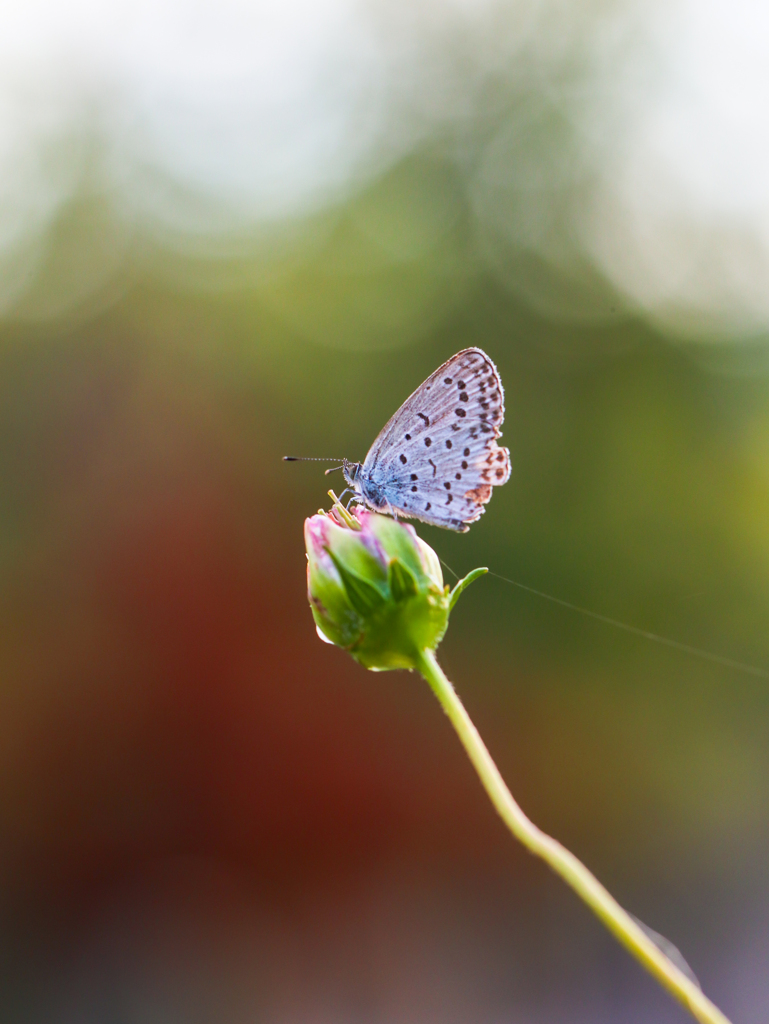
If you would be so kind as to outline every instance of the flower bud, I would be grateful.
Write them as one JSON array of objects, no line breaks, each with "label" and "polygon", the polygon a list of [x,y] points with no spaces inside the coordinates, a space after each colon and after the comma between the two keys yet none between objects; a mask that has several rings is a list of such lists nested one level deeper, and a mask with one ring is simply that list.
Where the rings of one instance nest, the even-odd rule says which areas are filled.
[{"label": "flower bud", "polygon": [[372,671],[414,667],[416,652],[436,649],[447,628],[450,610],[463,587],[484,570],[476,570],[451,592],[444,584],[439,558],[409,525],[359,507],[349,514],[337,501],[330,513],[321,512],[305,521],[305,537],[308,560],[308,596],[320,638],[348,650],[356,660]]}]

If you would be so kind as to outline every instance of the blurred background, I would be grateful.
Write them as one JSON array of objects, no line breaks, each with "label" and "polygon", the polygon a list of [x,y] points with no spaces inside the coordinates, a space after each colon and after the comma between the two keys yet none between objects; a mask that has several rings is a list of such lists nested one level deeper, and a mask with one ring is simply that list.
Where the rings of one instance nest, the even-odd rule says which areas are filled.
[{"label": "blurred background", "polygon": [[[742,662],[769,669],[769,13],[751,0],[569,0],[285,0],[5,1],[0,12],[0,917],[2,1020],[22,1024],[600,1024],[688,1021],[559,881],[517,847],[496,818],[427,686],[408,673],[370,674],[317,639],[306,601],[302,519],[328,503],[322,465],[283,465],[283,453],[361,459],[388,416],[439,363],[464,346],[481,345],[498,364],[505,386],[513,477],[467,536],[419,528],[457,574],[480,564],[557,597]],[[679,946],[713,999],[739,1024],[764,1022],[769,1001],[769,683],[611,629],[487,576],[458,605],[441,657],[526,812],[583,858],[629,910]]]}]

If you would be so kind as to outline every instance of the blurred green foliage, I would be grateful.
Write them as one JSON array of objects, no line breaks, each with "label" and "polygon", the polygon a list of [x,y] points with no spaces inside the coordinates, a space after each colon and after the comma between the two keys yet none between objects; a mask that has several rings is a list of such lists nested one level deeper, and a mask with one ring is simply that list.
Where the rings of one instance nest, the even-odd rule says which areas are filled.
[{"label": "blurred green foliage", "polygon": [[[114,546],[126,545],[130,563],[163,558],[163,546],[143,548],[142,528],[165,502],[180,502],[175,516],[215,514],[217,539],[256,580],[283,578],[291,596],[270,628],[253,636],[274,687],[301,669],[281,636],[297,625],[315,645],[312,619],[304,602],[302,519],[328,503],[322,465],[283,465],[282,454],[361,458],[389,415],[437,365],[459,348],[479,344],[495,359],[507,390],[504,441],[511,449],[514,474],[467,536],[418,528],[458,576],[476,565],[636,626],[758,666],[769,666],[769,516],[769,390],[762,373],[748,373],[722,349],[717,373],[695,347],[677,344],[622,311],[579,324],[534,311],[477,261],[466,205],[447,164],[411,158],[335,211],[296,229],[306,240],[255,268],[246,257],[211,263],[211,288],[199,286],[206,263],[167,253],[140,276],[124,280],[100,309],[67,318],[6,321],[0,336],[0,541],[4,595],[3,712],[6,735],[32,736],[23,764],[45,756],[32,726],[45,703],[66,709],[75,691],[104,686],[123,654],[130,692],[155,654],[120,618],[121,579],[95,586],[110,575]],[[682,885],[694,873],[739,875],[765,840],[768,768],[769,687],[766,682],[625,634],[489,577],[478,583],[456,613],[441,655],[518,797],[536,822],[569,844],[621,894],[659,884]],[[174,615],[187,608],[182,573],[179,594],[154,611],[151,576],[144,596],[162,663]],[[11,743],[5,754],[6,821],[13,823],[30,786]],[[50,804],[43,803],[15,853],[52,843]],[[333,676],[340,668],[318,642],[316,672]],[[373,707],[381,698],[361,669],[359,683]],[[200,685],[217,691],[216,675]]]}]

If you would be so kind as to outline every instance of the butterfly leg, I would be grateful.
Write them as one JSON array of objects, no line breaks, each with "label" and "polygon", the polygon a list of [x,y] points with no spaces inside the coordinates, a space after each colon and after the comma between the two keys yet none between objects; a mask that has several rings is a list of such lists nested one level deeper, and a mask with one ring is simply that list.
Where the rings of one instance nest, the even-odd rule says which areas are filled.
[{"label": "butterfly leg", "polygon": [[340,500],[346,494],[350,491],[351,495],[349,499],[348,499],[345,507],[349,511],[350,507],[353,502],[357,502],[362,505],[364,505],[360,497],[350,488],[346,488],[342,493]]}]

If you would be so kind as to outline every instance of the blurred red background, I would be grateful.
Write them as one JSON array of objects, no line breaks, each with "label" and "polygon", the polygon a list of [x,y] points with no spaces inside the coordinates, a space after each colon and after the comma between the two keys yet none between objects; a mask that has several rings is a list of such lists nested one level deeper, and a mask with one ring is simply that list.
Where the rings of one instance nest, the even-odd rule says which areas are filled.
[{"label": "blurred red background", "polygon": [[[419,530],[457,574],[480,565],[555,597],[759,668],[769,666],[769,415],[764,150],[765,20],[753,6],[509,3],[470,5],[286,4],[56,4],[36,0],[0,14],[0,932],[3,1021],[42,1024],[359,1024],[661,1024],[688,1019],[551,874],[519,849],[500,824],[427,686],[409,673],[370,674],[317,638],[306,599],[302,520],[328,502],[323,466],[281,463],[283,454],[361,458],[389,415],[433,369],[461,347],[482,345],[504,379],[513,476],[468,535]],[[582,858],[629,910],[680,947],[710,995],[737,1024],[764,1022],[769,998],[767,681],[606,627],[487,575],[458,604],[440,657],[525,811]]]}]

